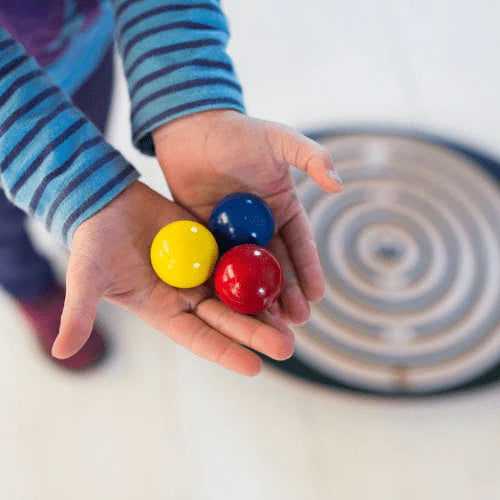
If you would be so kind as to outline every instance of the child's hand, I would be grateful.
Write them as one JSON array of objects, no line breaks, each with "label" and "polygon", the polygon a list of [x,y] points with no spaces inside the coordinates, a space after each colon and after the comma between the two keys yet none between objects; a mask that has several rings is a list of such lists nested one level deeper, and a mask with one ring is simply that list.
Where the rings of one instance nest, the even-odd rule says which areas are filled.
[{"label": "child's hand", "polygon": [[325,191],[336,193],[341,191],[340,183],[336,182],[330,155],[324,147],[288,128],[277,124],[253,119],[232,110],[217,110],[198,113],[175,120],[157,129],[153,134],[157,157],[175,201],[190,211],[206,224],[216,203],[227,194],[238,191],[250,191],[262,197],[269,205],[275,217],[276,231],[269,247],[282,264],[284,272],[284,287],[280,300],[280,312],[282,320],[293,323],[304,323],[310,316],[309,300],[320,300],[324,293],[324,280],[317,251],[303,207],[297,197],[289,165],[293,165],[305,171]]},{"label": "child's hand", "polygon": [[194,353],[244,375],[257,375],[262,365],[259,356],[239,344],[245,345],[276,359],[282,360],[291,356],[293,349],[293,334],[284,324],[267,312],[257,319],[234,312],[213,296],[213,292],[207,284],[191,289],[175,289],[159,280],[150,265],[150,246],[157,232],[165,225],[179,219],[195,220],[192,214],[161,196],[140,182],[135,182],[99,212],[82,224],[75,233],[67,273],[67,294],[59,334],[53,346],[53,355],[59,358],[69,358],[84,345],[92,329],[99,300],[103,297],[131,311],[155,328]]}]

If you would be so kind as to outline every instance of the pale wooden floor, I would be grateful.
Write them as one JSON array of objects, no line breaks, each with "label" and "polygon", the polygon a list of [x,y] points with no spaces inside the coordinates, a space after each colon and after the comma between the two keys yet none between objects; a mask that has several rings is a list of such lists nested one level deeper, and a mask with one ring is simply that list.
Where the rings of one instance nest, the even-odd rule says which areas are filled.
[{"label": "pale wooden floor", "polygon": [[[155,499],[215,500],[378,499],[382,500],[500,498],[500,386],[470,396],[404,404],[347,396],[299,383],[268,369],[255,379],[241,378],[188,354],[131,316],[104,303],[99,318],[108,326],[114,349],[113,357],[101,370],[82,376],[63,374],[39,356],[31,334],[5,296],[0,297],[3,342],[0,363],[0,500],[46,500]],[[498,57],[500,4],[484,1],[371,1],[225,0],[233,34],[231,49],[245,90],[249,113],[302,128],[361,122],[380,122],[413,125],[461,138],[499,153],[500,61]],[[144,173],[146,182],[167,193],[154,162],[145,159],[130,148],[125,82],[119,79],[110,138]],[[65,255],[35,223],[32,227],[40,246],[53,258],[60,273],[64,272]]]}]

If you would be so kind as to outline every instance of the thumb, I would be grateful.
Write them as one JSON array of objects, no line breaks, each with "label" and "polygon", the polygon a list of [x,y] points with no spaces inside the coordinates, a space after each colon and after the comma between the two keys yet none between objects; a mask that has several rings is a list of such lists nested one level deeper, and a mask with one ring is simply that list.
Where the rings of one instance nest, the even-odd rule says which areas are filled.
[{"label": "thumb", "polygon": [[71,266],[71,259],[68,268],[66,280],[66,296],[58,335],[52,347],[52,354],[55,358],[62,359],[66,359],[77,353],[85,344],[89,338],[92,332],[97,312],[98,304],[101,297],[102,293],[98,288],[90,277],[91,275],[85,267]]},{"label": "thumb", "polygon": [[269,139],[273,148],[275,159],[280,163],[287,163],[294,166],[307,173],[318,185],[322,189],[328,192],[337,193],[342,191],[342,181],[335,169],[328,149],[296,131],[285,126],[275,124],[271,124],[269,130]]}]

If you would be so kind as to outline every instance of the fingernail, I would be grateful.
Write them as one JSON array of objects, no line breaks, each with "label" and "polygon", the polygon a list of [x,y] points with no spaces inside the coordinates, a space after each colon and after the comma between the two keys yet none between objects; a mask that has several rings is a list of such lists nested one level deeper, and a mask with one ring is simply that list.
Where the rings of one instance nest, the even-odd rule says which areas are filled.
[{"label": "fingernail", "polygon": [[328,173],[329,177],[337,183],[337,184],[342,185],[343,183],[343,181],[335,170],[329,170]]}]

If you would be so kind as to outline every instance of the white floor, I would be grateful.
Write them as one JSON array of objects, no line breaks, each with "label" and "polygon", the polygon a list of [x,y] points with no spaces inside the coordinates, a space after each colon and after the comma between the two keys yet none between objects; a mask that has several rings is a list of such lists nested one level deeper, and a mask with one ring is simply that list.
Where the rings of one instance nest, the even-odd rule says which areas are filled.
[{"label": "white floor", "polygon": [[[39,355],[31,334],[5,295],[0,298],[3,344],[0,355],[0,500],[162,499],[207,500],[383,499],[500,499],[500,385],[472,395],[405,404],[351,396],[315,388],[267,368],[258,378],[245,379],[192,356],[130,315],[103,303],[99,318],[109,329],[114,355],[101,370],[83,376],[61,373]],[[499,4],[489,1],[371,1],[225,0],[233,35],[230,49],[246,92],[249,113],[304,129],[338,124],[379,122],[421,127],[460,138],[500,154],[498,114],[500,107]],[[124,79],[119,79],[109,140],[140,168],[146,182],[167,193],[154,161],[143,158],[129,145],[128,104]],[[61,275],[64,271],[65,253],[34,223],[33,230],[41,247],[52,257]]]}]

